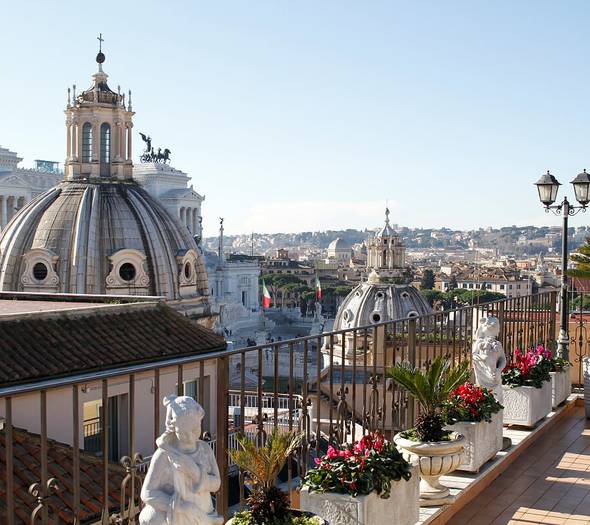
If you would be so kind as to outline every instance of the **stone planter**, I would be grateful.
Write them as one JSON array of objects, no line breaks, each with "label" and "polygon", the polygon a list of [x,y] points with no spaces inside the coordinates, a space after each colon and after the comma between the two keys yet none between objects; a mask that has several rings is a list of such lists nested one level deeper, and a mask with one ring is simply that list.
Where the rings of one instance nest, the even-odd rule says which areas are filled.
[{"label": "stone planter", "polygon": [[552,397],[552,407],[555,408],[562,404],[569,396],[571,392],[571,381],[569,368],[567,368],[561,372],[550,372],[551,377]]},{"label": "stone planter", "polygon": [[457,470],[472,472],[479,472],[480,468],[488,461],[496,456],[503,446],[503,410],[492,415],[492,422],[458,422],[447,427],[447,430],[455,431],[465,437],[463,461]]},{"label": "stone planter", "polygon": [[446,475],[458,468],[463,461],[463,451],[465,443],[465,437],[454,432],[449,441],[431,442],[418,442],[407,439],[398,434],[394,438],[394,442],[402,451],[403,456],[414,465],[418,465],[421,477],[419,506],[432,506],[452,503],[455,498],[450,493],[449,488],[440,484],[439,480],[440,476]]},{"label": "stone planter", "polygon": [[[292,512],[296,515],[306,515],[311,516],[311,514],[301,510],[297,510],[293,509]],[[318,525],[330,525],[330,524],[320,517],[319,518]],[[226,525],[231,525],[234,523],[234,519],[232,518],[226,522]]]},{"label": "stone planter", "polygon": [[537,388],[529,386],[511,387],[503,385],[504,425],[516,425],[528,427],[533,427],[551,412],[552,406],[552,390],[550,381],[545,381],[542,388]]},{"label": "stone planter", "polygon": [[380,525],[386,521],[388,525],[413,525],[419,521],[419,478],[417,469],[413,468],[412,476],[409,481],[402,480],[393,482],[389,499],[382,499],[375,493],[354,497],[346,494],[310,492],[306,486],[302,487],[300,494],[301,508],[325,519],[328,525]]}]

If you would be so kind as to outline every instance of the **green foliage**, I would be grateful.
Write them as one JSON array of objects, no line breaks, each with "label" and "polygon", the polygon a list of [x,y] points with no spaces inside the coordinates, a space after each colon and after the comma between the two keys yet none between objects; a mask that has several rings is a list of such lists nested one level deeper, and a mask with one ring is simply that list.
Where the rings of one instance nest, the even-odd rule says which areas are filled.
[{"label": "green foliage", "polygon": [[570,260],[575,264],[575,268],[568,270],[567,274],[572,277],[586,278],[590,278],[590,237],[587,237],[584,244],[575,252],[570,255]]},{"label": "green foliage", "polygon": [[[244,471],[248,479],[252,482],[253,490],[247,501],[249,508],[248,513],[253,520],[253,524],[262,525],[275,523],[275,518],[288,516],[289,510],[289,503],[288,496],[274,485],[276,478],[288,459],[300,446],[303,435],[298,432],[282,432],[276,427],[263,445],[258,447],[255,442],[242,435],[237,437],[240,449],[227,451],[237,466]],[[276,521],[276,525],[286,525],[292,522]]]},{"label": "green foliage", "polygon": [[497,292],[492,292],[485,290],[474,290],[459,288],[443,292],[436,290],[427,290],[421,289],[420,291],[423,297],[432,305],[439,300],[445,309],[457,308],[466,305],[476,303],[485,303],[499,300],[507,298],[504,294]]},{"label": "green foliage", "polygon": [[426,290],[432,290],[435,285],[435,277],[434,272],[430,269],[426,269],[423,273],[420,285],[420,288]]},{"label": "green foliage", "polygon": [[[320,522],[318,517],[314,516],[313,517],[307,516],[297,516],[290,512],[282,516],[275,516],[269,521],[264,523],[264,525],[318,525]],[[232,525],[258,525],[251,513],[247,510],[245,510],[234,514]]]},{"label": "green foliage", "polygon": [[397,365],[388,370],[388,375],[399,385],[407,390],[409,394],[417,400],[421,408],[421,415],[422,419],[420,426],[415,426],[421,441],[438,441],[443,432],[443,423],[440,414],[443,404],[449,397],[451,393],[468,379],[470,372],[468,361],[464,361],[455,367],[451,367],[451,361],[445,358],[438,357],[430,365],[426,371],[412,366],[406,363]]},{"label": "green foliage", "polygon": [[381,434],[376,433],[366,435],[352,445],[348,444],[339,449],[330,446],[326,455],[315,460],[317,467],[308,471],[303,481],[303,485],[309,487],[310,492],[335,493],[349,494],[355,497],[359,495],[365,495],[375,492],[382,498],[387,499],[391,492],[392,481],[409,480],[411,476],[411,466],[402,456],[393,443],[385,440]]}]

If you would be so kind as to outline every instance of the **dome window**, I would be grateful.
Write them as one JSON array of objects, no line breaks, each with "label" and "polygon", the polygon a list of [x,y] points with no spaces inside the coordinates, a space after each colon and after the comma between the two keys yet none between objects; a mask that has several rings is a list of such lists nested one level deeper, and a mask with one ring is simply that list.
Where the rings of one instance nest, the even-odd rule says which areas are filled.
[{"label": "dome window", "polygon": [[376,293],[376,297],[381,299],[382,298],[384,297],[384,293],[381,291],[380,291]]},{"label": "dome window", "polygon": [[192,266],[190,262],[187,262],[184,266],[184,273],[185,277],[187,280],[191,278],[192,274]]},{"label": "dome window", "polygon": [[378,312],[374,312],[371,316],[371,320],[373,323],[377,323],[381,322],[381,314]]},{"label": "dome window", "polygon": [[82,162],[88,163],[92,161],[92,153],[93,131],[91,122],[85,122],[82,128]]},{"label": "dome window", "polygon": [[410,311],[407,316],[409,318],[415,318],[419,316],[419,313],[415,311]]},{"label": "dome window", "polygon": [[400,294],[402,299],[408,299],[409,297],[409,293],[405,291]]},{"label": "dome window", "polygon": [[121,265],[119,269],[119,275],[121,279],[127,282],[131,281],[135,278],[136,274],[136,267],[132,264],[127,262]]},{"label": "dome window", "polygon": [[354,315],[352,311],[349,309],[348,309],[344,311],[343,315],[343,319],[348,322],[350,322],[354,319]]},{"label": "dome window", "polygon": [[38,281],[44,281],[47,277],[48,273],[48,269],[46,265],[42,262],[37,262],[33,267],[32,274],[33,272],[33,277]]}]

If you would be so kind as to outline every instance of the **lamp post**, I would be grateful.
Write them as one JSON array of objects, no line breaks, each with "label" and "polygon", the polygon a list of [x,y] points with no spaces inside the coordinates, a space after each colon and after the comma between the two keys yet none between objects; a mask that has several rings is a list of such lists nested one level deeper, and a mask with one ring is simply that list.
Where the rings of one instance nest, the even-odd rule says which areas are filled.
[{"label": "lamp post", "polygon": [[585,212],[590,200],[590,176],[585,169],[572,182],[576,199],[581,206],[572,205],[565,196],[561,203],[554,205],[560,184],[554,176],[548,171],[535,183],[537,187],[540,201],[544,206],[547,213],[552,212],[563,217],[562,242],[562,268],[560,296],[560,329],[557,352],[559,357],[569,359],[568,313],[567,280],[568,252],[568,218],[581,211]]}]

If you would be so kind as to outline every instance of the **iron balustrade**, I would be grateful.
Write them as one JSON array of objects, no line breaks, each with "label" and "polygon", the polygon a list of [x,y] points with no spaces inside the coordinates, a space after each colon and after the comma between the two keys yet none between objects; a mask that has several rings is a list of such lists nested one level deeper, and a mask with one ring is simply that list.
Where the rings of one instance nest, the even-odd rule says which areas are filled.
[{"label": "iron balustrade", "polygon": [[[471,347],[480,317],[494,315],[501,321],[500,339],[509,358],[515,349],[540,344],[555,345],[557,291],[540,294],[477,304],[417,317],[396,320],[268,344],[127,367],[0,389],[0,410],[5,422],[0,434],[5,453],[2,465],[6,498],[0,508],[0,522],[12,525],[31,522],[27,515],[43,525],[61,523],[137,523],[141,504],[138,497],[156,438],[164,431],[163,396],[183,392],[185,381],[198,381],[195,396],[208,413],[203,430],[209,432],[222,477],[222,489],[214,496],[218,512],[227,518],[230,507],[244,506],[246,481],[243,473],[230,461],[227,451],[236,448],[239,433],[262,444],[274,428],[300,431],[304,435],[301,448],[282,474],[282,480],[290,490],[330,443],[352,442],[369,431],[380,430],[387,436],[412,426],[418,409],[404,391],[387,379],[386,370],[397,363],[405,362],[424,367],[438,356],[447,356],[455,362],[471,358]],[[117,428],[119,446],[123,451],[120,465],[109,460],[109,401],[109,397],[119,395]],[[34,436],[40,452],[23,466],[17,450],[24,431]],[[86,501],[90,494],[81,484],[90,475],[81,469],[92,465],[99,483],[95,493],[101,511]],[[28,470],[27,477],[37,481],[29,501],[19,496],[23,477],[16,467]],[[99,420],[83,422],[84,402],[102,402]],[[100,435],[101,456],[87,459],[86,437]],[[60,442],[61,465],[54,466],[56,442]]]}]

